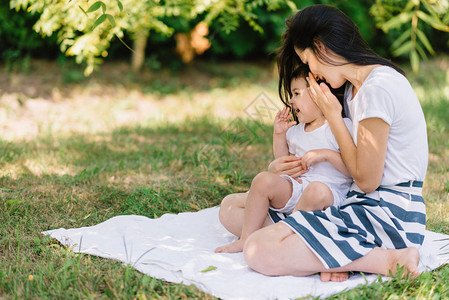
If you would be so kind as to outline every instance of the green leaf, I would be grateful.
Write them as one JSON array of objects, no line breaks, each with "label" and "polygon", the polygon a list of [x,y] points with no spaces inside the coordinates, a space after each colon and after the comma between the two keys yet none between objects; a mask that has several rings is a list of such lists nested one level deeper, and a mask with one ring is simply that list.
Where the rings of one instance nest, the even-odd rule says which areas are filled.
[{"label": "green leaf", "polygon": [[445,24],[449,23],[449,12],[443,17],[442,22]]},{"label": "green leaf", "polygon": [[435,54],[435,52],[425,34],[421,30],[417,28],[416,31],[417,36],[421,42],[427,50],[427,51],[433,55]]},{"label": "green leaf", "polygon": [[122,13],[123,10],[123,3],[122,5],[121,1],[117,0],[117,3],[119,8]]},{"label": "green leaf", "polygon": [[199,272],[205,273],[206,272],[212,271],[217,269],[218,268],[214,266],[210,266],[205,269]]},{"label": "green leaf", "polygon": [[289,7],[292,12],[296,12],[298,9],[295,2],[293,1],[287,1],[286,3],[288,7]]},{"label": "green leaf", "polygon": [[410,0],[404,8],[403,11],[407,11],[411,10],[418,5],[419,5],[419,0],[417,4],[414,0]]},{"label": "green leaf", "polygon": [[[135,51],[127,44],[116,34],[115,36],[117,37],[122,44],[132,52],[135,53]],[[155,218],[157,218],[156,216]]]},{"label": "green leaf", "polygon": [[419,43],[416,43],[416,49],[418,53],[421,57],[423,60],[427,60],[427,57],[426,53]]},{"label": "green leaf", "polygon": [[108,20],[112,26],[116,26],[116,24],[115,20],[113,16],[109,14],[105,14]]},{"label": "green leaf", "polygon": [[419,18],[434,28],[438,30],[443,31],[449,32],[449,26],[443,23],[437,18],[435,18],[421,11],[417,11],[416,13]]},{"label": "green leaf", "polygon": [[391,49],[396,49],[408,39],[406,38],[410,38],[411,28],[406,30],[401,34],[401,36],[394,41],[391,46]]},{"label": "green leaf", "polygon": [[95,28],[106,20],[107,16],[108,15],[104,14],[99,17],[98,18],[95,22],[92,28],[92,30],[95,29]]},{"label": "green leaf", "polygon": [[438,13],[435,10],[432,5],[430,5],[429,1],[420,1],[430,14],[434,17],[439,19]]},{"label": "green leaf", "polygon": [[102,6],[102,2],[100,1],[98,1],[96,2],[90,6],[88,10],[87,9],[87,13],[93,12],[97,10]]},{"label": "green leaf", "polygon": [[413,49],[410,53],[410,61],[413,72],[417,73],[419,69],[419,57],[415,49]]},{"label": "green leaf", "polygon": [[385,32],[388,32],[390,29],[397,28],[406,23],[410,21],[413,16],[413,13],[411,12],[402,12],[402,13],[392,18],[388,21],[381,25],[381,29]]},{"label": "green leaf", "polygon": [[394,50],[393,50],[392,54],[395,56],[399,56],[404,54],[410,52],[412,48],[412,43],[411,41],[407,41],[401,46]]}]

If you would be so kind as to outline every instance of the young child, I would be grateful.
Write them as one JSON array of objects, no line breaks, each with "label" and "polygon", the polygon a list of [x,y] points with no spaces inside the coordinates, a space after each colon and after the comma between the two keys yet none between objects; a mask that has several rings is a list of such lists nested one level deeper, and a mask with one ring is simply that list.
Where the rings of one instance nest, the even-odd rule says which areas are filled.
[{"label": "young child", "polygon": [[[287,175],[279,175],[269,172],[260,172],[253,180],[246,201],[242,231],[240,239],[230,244],[216,248],[215,253],[231,253],[243,251],[244,244],[249,235],[262,227],[266,219],[268,210],[273,221],[277,218],[282,219],[297,210],[322,210],[332,205],[339,206],[345,198],[352,180],[340,156],[338,145],[323,115],[308,93],[308,86],[306,79],[310,69],[305,65],[300,65],[292,75],[291,82],[290,101],[291,109],[299,121],[298,125],[292,126],[297,123],[291,120],[290,108],[286,107],[276,115],[274,122],[273,147],[275,158],[288,155],[294,155],[300,158],[303,168],[308,171],[303,175],[295,179]],[[351,128],[349,119],[344,119],[347,127]]]}]

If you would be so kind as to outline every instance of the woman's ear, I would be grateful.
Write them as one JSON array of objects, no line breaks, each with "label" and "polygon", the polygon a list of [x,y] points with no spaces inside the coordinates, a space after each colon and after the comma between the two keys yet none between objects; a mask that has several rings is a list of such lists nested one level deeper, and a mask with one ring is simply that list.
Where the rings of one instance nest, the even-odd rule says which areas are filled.
[{"label": "woman's ear", "polygon": [[319,51],[319,52],[324,53],[326,53],[326,48],[322,42],[317,38],[315,38],[314,41],[314,43],[316,47]]}]

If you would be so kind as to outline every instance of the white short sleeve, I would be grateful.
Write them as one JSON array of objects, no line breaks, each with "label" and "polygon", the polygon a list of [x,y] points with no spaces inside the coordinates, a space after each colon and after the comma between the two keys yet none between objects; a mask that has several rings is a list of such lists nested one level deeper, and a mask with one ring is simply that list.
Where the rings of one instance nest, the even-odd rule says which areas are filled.
[{"label": "white short sleeve", "polygon": [[[333,145],[335,149],[340,149],[340,148],[329,126],[326,129],[326,137],[329,142]],[[352,136],[352,121],[348,118],[343,118],[343,120],[351,136]]]},{"label": "white short sleeve", "polygon": [[361,94],[359,98],[359,109],[361,110],[361,114],[359,114],[358,122],[370,118],[379,118],[391,126],[393,120],[395,115],[395,108],[391,94],[386,92],[383,88],[372,86],[367,86],[365,89],[360,91]]}]

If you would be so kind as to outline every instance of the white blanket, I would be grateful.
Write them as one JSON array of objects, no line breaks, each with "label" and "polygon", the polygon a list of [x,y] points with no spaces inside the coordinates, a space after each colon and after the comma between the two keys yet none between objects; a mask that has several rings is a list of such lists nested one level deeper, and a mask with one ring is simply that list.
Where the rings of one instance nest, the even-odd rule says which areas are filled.
[{"label": "white blanket", "polygon": [[[114,217],[95,226],[71,229],[57,229],[44,232],[67,246],[72,247],[73,251],[121,261],[132,266],[138,270],[153,277],[176,283],[193,284],[200,289],[217,297],[225,299],[287,299],[311,296],[326,297],[361,284],[373,282],[378,276],[371,274],[364,277],[359,274],[353,275],[343,283],[321,282],[318,275],[306,277],[268,277],[255,272],[248,268],[241,253],[235,254],[214,254],[215,248],[235,240],[235,236],[229,233],[223,228],[218,219],[218,208],[214,207],[193,213],[167,214],[157,219],[131,215]],[[423,247],[420,250],[421,259],[419,267],[421,271],[432,270],[449,261],[449,240],[447,235],[427,231]]]}]

